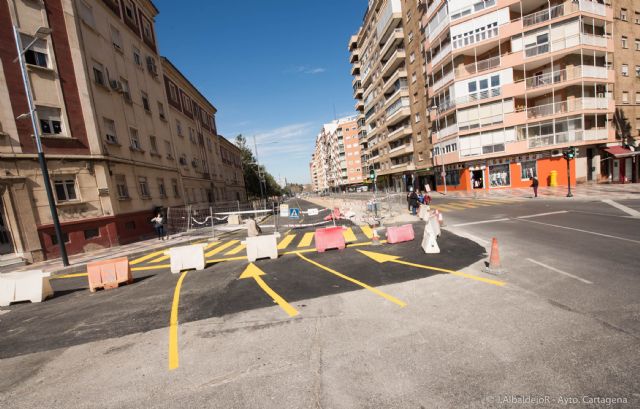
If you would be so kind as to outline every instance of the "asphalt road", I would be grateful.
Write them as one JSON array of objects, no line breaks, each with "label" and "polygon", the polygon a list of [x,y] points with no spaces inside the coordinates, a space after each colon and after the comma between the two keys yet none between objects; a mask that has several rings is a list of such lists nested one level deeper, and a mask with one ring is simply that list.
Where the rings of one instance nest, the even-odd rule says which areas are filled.
[{"label": "asphalt road", "polygon": [[[227,236],[209,249],[227,248],[207,258],[214,261],[203,271],[172,276],[155,256],[137,264],[136,282],[115,290],[88,293],[83,277],[54,280],[58,296],[41,304],[19,304],[0,310],[0,408],[46,407],[101,408],[139,407],[312,408],[440,408],[601,407],[628,408],[640,406],[639,306],[640,284],[637,256],[640,245],[638,220],[603,202],[509,200],[476,202],[436,197],[433,205],[442,207],[447,227],[438,241],[442,253],[428,256],[419,248],[422,223],[415,225],[417,240],[404,244],[372,246],[363,228],[347,225],[356,240],[343,251],[315,252],[305,236],[312,228],[281,228],[283,246],[279,260],[263,260],[256,263],[265,276],[238,279],[248,265],[237,245],[238,235]],[[497,237],[504,273],[498,276],[482,274],[492,237]],[[358,249],[396,256],[400,259],[379,264]],[[305,217],[297,223],[314,224],[326,214]],[[463,275],[447,274],[423,266],[448,269]],[[293,201],[289,204],[308,210],[310,203]],[[638,201],[624,201],[624,205],[637,209]],[[490,284],[479,279],[499,280],[504,286]],[[175,325],[169,325],[172,312],[177,313]]]}]

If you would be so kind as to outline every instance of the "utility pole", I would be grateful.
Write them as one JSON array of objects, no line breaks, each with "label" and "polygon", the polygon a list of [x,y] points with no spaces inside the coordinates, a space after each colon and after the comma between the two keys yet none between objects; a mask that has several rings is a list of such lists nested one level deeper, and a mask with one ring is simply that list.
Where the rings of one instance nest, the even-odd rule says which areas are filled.
[{"label": "utility pole", "polygon": [[21,115],[18,119],[20,119],[23,115],[30,116],[32,125],[38,154],[38,158],[43,178],[44,185],[47,196],[49,206],[62,261],[64,266],[69,266],[69,262],[64,240],[53,195],[48,169],[42,145],[39,129],[37,113],[33,98],[30,82],[25,63],[25,59],[24,55],[30,47],[34,45],[37,40],[43,39],[50,35],[52,30],[47,27],[39,27],[36,31],[32,42],[23,48],[19,30],[17,26],[13,27],[19,62],[27,99],[29,109],[29,113]]},{"label": "utility pole", "polygon": [[263,205],[266,209],[266,203],[265,194],[263,186],[263,179],[259,158],[257,147],[256,138],[253,134],[254,148],[256,155],[256,159],[258,170],[259,187],[260,187],[261,200],[263,203]]}]

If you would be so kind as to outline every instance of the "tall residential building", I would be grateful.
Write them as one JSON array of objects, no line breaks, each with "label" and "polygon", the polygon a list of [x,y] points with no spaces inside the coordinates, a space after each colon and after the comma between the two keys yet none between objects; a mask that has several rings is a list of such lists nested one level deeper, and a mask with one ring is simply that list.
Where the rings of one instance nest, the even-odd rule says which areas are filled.
[{"label": "tall residential building", "polygon": [[[154,21],[158,11],[150,0],[1,0],[0,5],[0,183],[2,193],[0,208],[0,254],[13,253],[31,262],[58,256],[58,247],[45,192],[30,120],[21,118],[28,112],[27,99],[19,65],[13,61],[18,56],[12,27],[17,25],[23,46],[33,43],[25,55],[27,70],[36,107],[37,122],[48,164],[67,251],[71,254],[131,242],[147,236],[152,230],[149,221],[156,207],[180,206],[189,203],[211,203],[206,190],[227,189],[222,177],[216,179],[220,161],[215,123],[215,109],[165,60],[158,55]],[[174,100],[168,100],[165,90],[165,68],[168,78],[176,78],[180,93],[188,96],[179,103],[191,102],[193,125],[184,124],[184,131],[194,127],[196,142],[194,146],[184,143],[174,127],[178,114]],[[51,34],[43,38],[33,37],[40,27],[51,28]],[[189,175],[179,159],[188,156]]]},{"label": "tall residential building", "polygon": [[454,1],[428,0],[423,22],[425,33],[426,71],[431,112],[435,165],[446,172],[445,180],[438,174],[438,189],[458,190],[488,189],[508,187],[530,187],[530,177],[536,176],[542,185],[567,185],[567,163],[562,157],[562,150],[570,146],[578,147],[578,158],[570,162],[571,183],[608,180],[608,170],[600,165],[604,154],[618,145],[612,120],[615,110],[613,95],[615,72],[611,69],[613,60],[613,9],[603,4],[587,0],[556,1],[538,0],[458,0]]},{"label": "tall residential building", "polygon": [[413,185],[420,186],[428,181],[427,173],[431,168],[430,145],[427,135],[427,122],[425,106],[425,89],[423,56],[421,42],[420,11],[424,7],[416,1],[398,0],[370,0],[363,22],[356,35],[352,36],[349,43],[351,55],[354,95],[357,100],[356,109],[362,113],[363,129],[361,136],[364,174],[368,177],[371,170],[375,170],[378,187],[404,190]]},{"label": "tall residential building", "polygon": [[636,149],[633,154],[630,150],[619,150],[618,154],[610,155],[607,159],[605,164],[611,168],[612,181],[619,182],[638,182],[640,173],[640,159],[637,152],[640,140],[640,3],[636,0],[617,0],[613,2],[614,12],[614,68],[616,75],[616,88],[614,93],[616,104],[615,124],[617,129],[617,135],[623,144]]},{"label": "tall residential building", "polygon": [[345,190],[351,185],[360,185],[362,181],[361,156],[358,135],[359,129],[356,116],[343,118],[324,124],[316,139],[316,143],[310,166],[312,184],[314,191],[335,190]]}]

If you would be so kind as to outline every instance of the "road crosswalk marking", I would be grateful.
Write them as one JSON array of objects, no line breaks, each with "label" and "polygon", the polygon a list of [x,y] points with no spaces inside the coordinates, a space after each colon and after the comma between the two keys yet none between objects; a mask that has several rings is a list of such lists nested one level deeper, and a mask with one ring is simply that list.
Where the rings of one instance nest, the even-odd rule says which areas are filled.
[{"label": "road crosswalk marking", "polygon": [[299,243],[297,247],[300,248],[306,247],[310,246],[312,241],[314,237],[315,232],[306,232],[303,237]]},{"label": "road crosswalk marking", "polygon": [[350,227],[343,231],[343,235],[345,239],[346,242],[356,242],[357,240],[357,238],[354,233],[352,229]]},{"label": "road crosswalk marking", "polygon": [[219,253],[235,245],[240,241],[238,240],[230,240],[230,241],[221,245],[206,253],[205,256],[208,257]]},{"label": "road crosswalk marking", "polygon": [[296,234],[287,234],[280,242],[277,247],[277,249],[281,250],[287,248],[296,236]]}]

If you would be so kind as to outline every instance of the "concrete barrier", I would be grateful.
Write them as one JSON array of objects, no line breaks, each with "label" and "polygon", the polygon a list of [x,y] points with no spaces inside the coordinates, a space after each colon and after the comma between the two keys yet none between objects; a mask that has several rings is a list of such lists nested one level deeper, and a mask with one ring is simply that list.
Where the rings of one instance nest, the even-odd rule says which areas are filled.
[{"label": "concrete barrier", "polygon": [[421,205],[419,208],[419,212],[418,214],[419,218],[425,221],[427,221],[430,213],[430,209],[428,205]]},{"label": "concrete barrier", "polygon": [[164,253],[170,256],[170,269],[173,274],[177,274],[184,270],[190,269],[203,270],[206,264],[204,250],[207,244],[205,243],[201,243],[185,246],[173,247]]},{"label": "concrete barrier", "polygon": [[387,227],[386,235],[387,239],[387,243],[392,244],[410,241],[414,240],[415,236],[412,224],[407,224],[400,226],[393,226]]},{"label": "concrete barrier", "polygon": [[30,301],[33,303],[40,302],[53,295],[53,291],[50,284],[49,279],[50,273],[45,273],[40,270],[28,270],[25,271],[0,274],[0,306],[8,306],[11,302]]},{"label": "concrete barrier", "polygon": [[130,266],[127,257],[122,257],[113,259],[95,261],[87,264],[87,268],[89,288],[90,292],[95,292],[97,288],[110,289],[116,288],[122,283],[129,283],[133,282]]},{"label": "concrete barrier", "polygon": [[340,249],[344,249],[346,245],[345,239],[343,233],[343,227],[339,226],[334,227],[330,227],[326,228],[316,229],[315,234],[315,244],[317,252],[324,252],[325,250],[335,248]]},{"label": "concrete barrier", "polygon": [[242,224],[241,216],[237,214],[232,214],[228,216],[227,223],[230,225],[238,225]]},{"label": "concrete barrier", "polygon": [[440,253],[440,250],[436,240],[437,236],[430,223],[426,223],[423,238],[421,243],[421,247],[422,247],[426,254],[431,254]]},{"label": "concrete barrier", "polygon": [[427,220],[427,224],[430,225],[432,230],[436,236],[438,238],[441,234],[441,227],[436,215],[430,215]]},{"label": "concrete barrier", "polygon": [[276,233],[269,235],[264,235],[252,237],[249,237],[241,243],[246,245],[246,251],[248,262],[254,262],[258,259],[265,258],[276,259],[278,258],[277,239],[280,238],[280,234],[276,232]]}]

